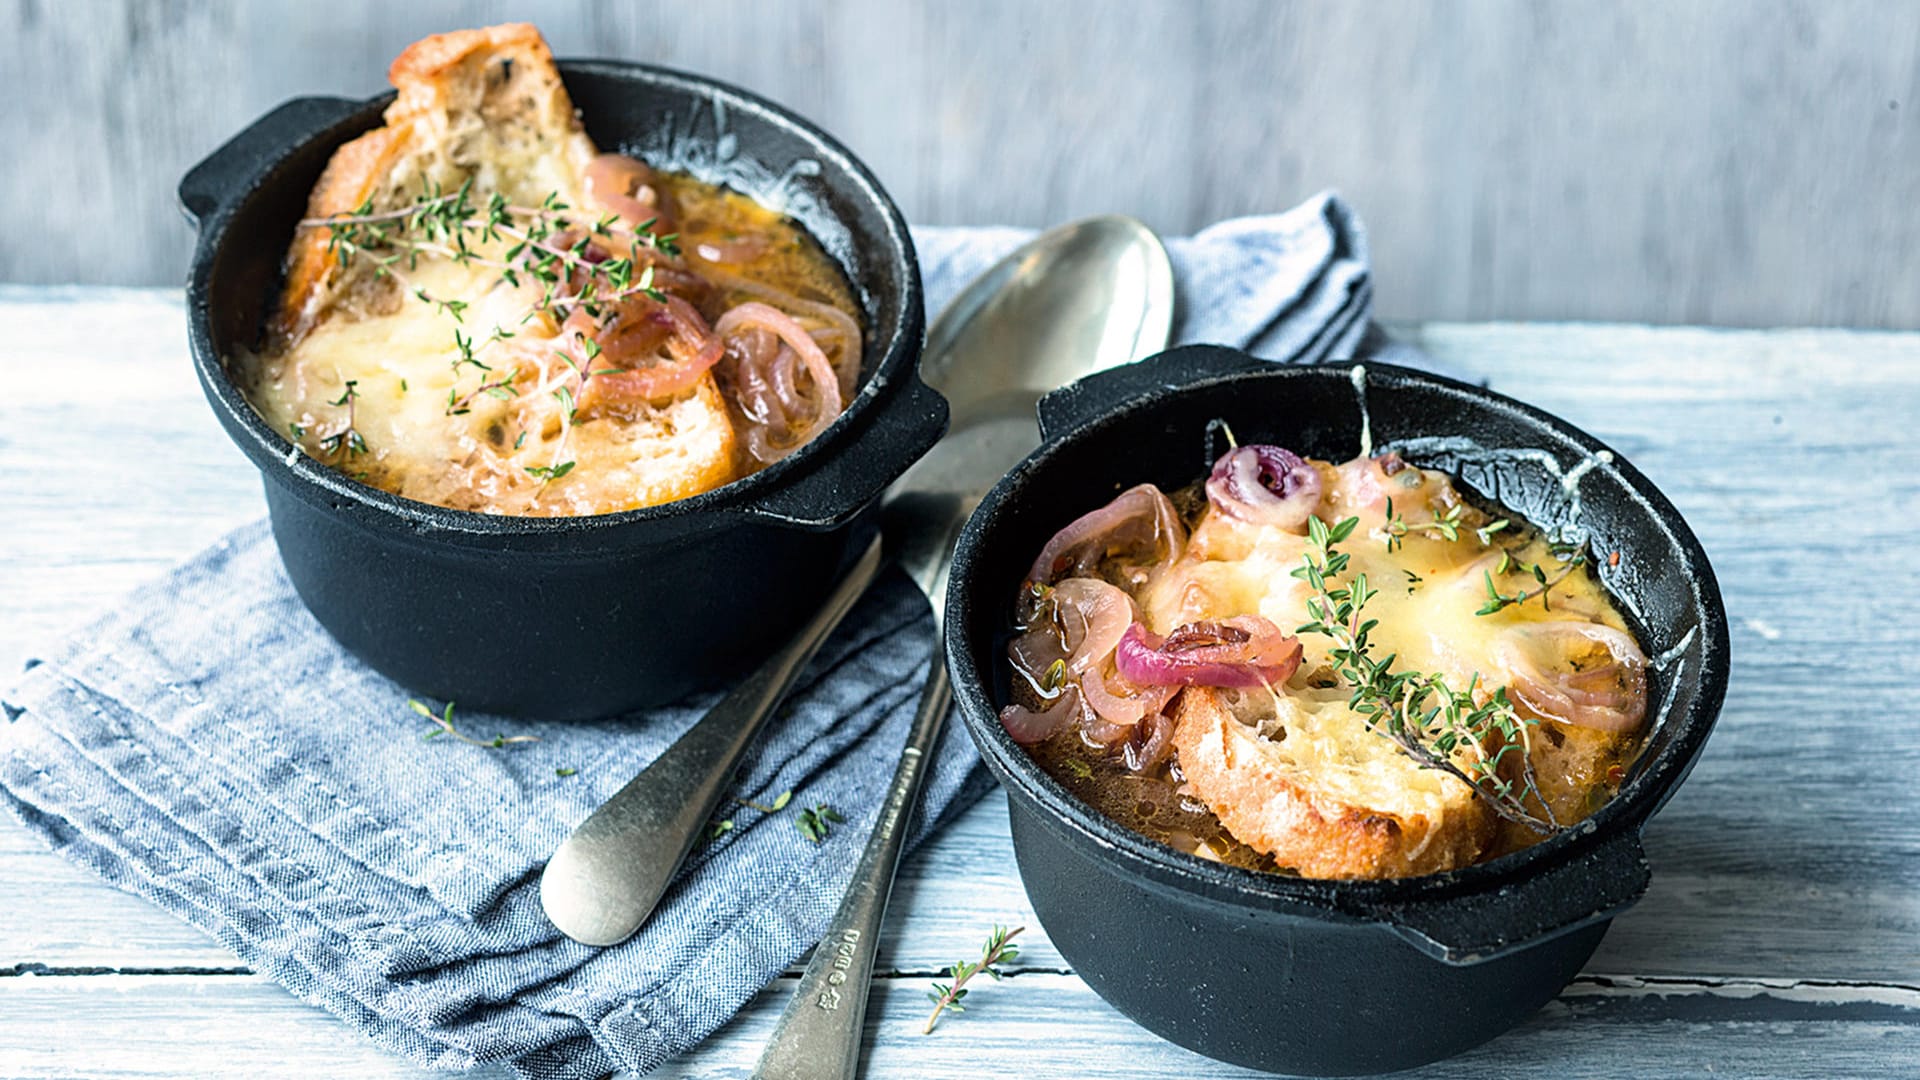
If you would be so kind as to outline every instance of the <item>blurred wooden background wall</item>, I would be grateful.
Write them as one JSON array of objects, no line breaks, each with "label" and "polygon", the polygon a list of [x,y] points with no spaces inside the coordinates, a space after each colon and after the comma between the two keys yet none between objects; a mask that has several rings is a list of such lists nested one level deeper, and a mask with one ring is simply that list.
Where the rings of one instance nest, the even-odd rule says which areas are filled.
[{"label": "blurred wooden background wall", "polygon": [[1830,324],[1920,329],[1920,4],[1856,0],[1765,2],[1264,2],[1260,0],[972,0],[957,2],[751,0],[578,4],[530,0],[325,0],[321,2],[0,0],[0,155],[0,282],[177,283],[191,242],[170,194],[180,172],[278,100],[303,94],[372,95],[397,49],[427,32],[522,17],[541,24],[561,56],[624,56],[714,74],[777,98],[826,125],[866,158],[916,222],[1044,224],[1099,211],[1129,211],[1172,233],[1226,216],[1282,208],[1325,186],[1343,190],[1370,223],[1382,314],[1394,318],[1631,320],[1749,325]]}]

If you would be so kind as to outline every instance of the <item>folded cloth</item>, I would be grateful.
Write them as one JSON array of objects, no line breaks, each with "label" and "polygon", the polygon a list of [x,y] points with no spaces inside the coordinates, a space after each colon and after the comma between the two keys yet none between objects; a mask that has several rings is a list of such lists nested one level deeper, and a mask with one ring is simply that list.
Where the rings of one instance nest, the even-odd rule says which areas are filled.
[{"label": "folded cloth", "polygon": [[[566,832],[672,742],[718,695],[599,723],[542,724],[454,713],[460,732],[485,742],[497,734],[538,740],[477,747],[442,734],[409,707],[409,694],[347,655],[306,612],[289,585],[264,522],[236,531],[51,652],[0,698],[0,799],[48,842],[109,880],[210,931],[248,963],[392,1049],[431,1067],[505,1063],[526,1077],[572,1078],[651,1069],[709,1035],[822,935],[881,803],[933,650],[926,602],[898,572],[886,574],[814,660],[743,766],[734,795],[766,806],[790,789],[792,804],[770,814],[737,802],[722,812],[733,826],[700,846],[644,931],[619,947],[593,948],[567,941],[545,921],[537,898],[540,867]],[[1282,215],[1232,220],[1170,245],[1178,277],[1179,340],[1235,344],[1284,361],[1311,361],[1350,354],[1366,328],[1370,300],[1364,234],[1351,210],[1329,193]],[[1031,234],[1016,229],[917,231],[931,307],[937,310],[967,279]],[[950,728],[931,768],[915,844],[985,789],[972,745]],[[825,803],[846,818],[817,843],[795,827],[797,811]]]}]

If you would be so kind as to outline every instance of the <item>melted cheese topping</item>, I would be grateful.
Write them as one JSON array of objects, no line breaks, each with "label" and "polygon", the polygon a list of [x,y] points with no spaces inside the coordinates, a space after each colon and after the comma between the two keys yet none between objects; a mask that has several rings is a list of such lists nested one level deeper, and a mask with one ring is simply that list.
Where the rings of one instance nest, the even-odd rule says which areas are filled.
[{"label": "melted cheese topping", "polygon": [[[608,512],[683,497],[731,479],[732,428],[710,382],[674,400],[636,405],[623,412],[580,413],[572,426],[555,391],[572,384],[573,370],[556,356],[558,329],[546,314],[526,318],[540,297],[532,285],[510,286],[490,267],[426,259],[407,275],[408,284],[436,299],[467,303],[458,320],[445,306],[394,289],[391,311],[359,318],[324,319],[284,354],[252,358],[249,397],[270,425],[296,439],[305,452],[375,486],[409,498],[456,508],[516,514],[570,514]],[[359,453],[336,442],[347,422],[347,382],[353,382],[352,424],[367,447]],[[455,334],[472,339],[474,363],[464,363]]]},{"label": "melted cheese topping", "polygon": [[[579,375],[559,354],[559,327],[541,305],[543,290],[523,275],[518,285],[505,281],[497,264],[506,254],[505,240],[476,248],[482,261],[465,263],[430,255],[401,270],[405,282],[373,282],[371,302],[329,313],[290,349],[242,356],[236,372],[249,399],[268,424],[308,454],[362,481],[408,498],[459,509],[529,516],[610,513],[684,498],[722,485],[760,466],[737,445],[738,409],[723,396],[712,372],[675,398],[583,407],[567,422]],[[756,282],[847,313],[857,310],[837,268],[797,225],[742,196],[686,178],[660,174],[681,209],[681,243],[688,251],[750,235],[766,239],[755,255],[726,276],[735,283],[715,285],[708,316],[757,296]],[[511,166],[535,177],[519,186],[564,180],[539,171],[560,166],[538,158]],[[349,423],[365,446],[361,451],[344,442]],[[473,362],[464,360],[455,337],[471,341]]]},{"label": "melted cheese topping", "polygon": [[[1391,497],[1396,517],[1412,526],[1435,519],[1459,501],[1446,474],[1407,467],[1388,477],[1378,461],[1360,459],[1337,468],[1316,462],[1323,475],[1322,520],[1361,519],[1353,534],[1337,547],[1351,558],[1343,583],[1364,575],[1375,594],[1365,605],[1364,618],[1379,620],[1370,637],[1374,657],[1396,656],[1394,669],[1439,672],[1457,692],[1474,681],[1486,692],[1506,682],[1493,647],[1503,633],[1522,623],[1573,618],[1626,629],[1596,580],[1579,570],[1554,586],[1545,606],[1537,598],[1480,616],[1488,599],[1485,574],[1508,596],[1538,586],[1534,578],[1516,567],[1498,573],[1503,550],[1554,575],[1559,565],[1542,538],[1508,530],[1483,543],[1467,524],[1453,541],[1418,528],[1388,550],[1386,499]],[[1269,758],[1342,801],[1402,814],[1437,815],[1445,805],[1472,797],[1465,783],[1440,771],[1419,768],[1394,743],[1374,733],[1348,705],[1349,690],[1333,678],[1327,636],[1302,633],[1303,662],[1285,686],[1229,695],[1237,716],[1262,730],[1286,734],[1262,745]],[[1181,624],[1251,614],[1263,616],[1288,632],[1312,620],[1305,607],[1312,588],[1292,575],[1310,548],[1307,536],[1242,523],[1209,511],[1194,530],[1186,555],[1143,589],[1138,598],[1148,629],[1165,635]]]}]

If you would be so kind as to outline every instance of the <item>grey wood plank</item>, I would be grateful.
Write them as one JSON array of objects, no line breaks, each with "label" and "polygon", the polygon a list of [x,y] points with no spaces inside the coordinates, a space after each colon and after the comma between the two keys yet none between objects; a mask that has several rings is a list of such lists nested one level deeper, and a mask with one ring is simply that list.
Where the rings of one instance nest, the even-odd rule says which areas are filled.
[{"label": "grey wood plank", "polygon": [[1341,188],[1370,220],[1383,311],[1401,318],[1615,319],[1751,325],[1830,324],[1920,328],[1920,218],[1910,212],[1913,178],[1920,173],[1920,8],[1859,1],[1535,4],[1520,0],[1416,0],[1390,5],[1140,2],[1115,19],[1100,2],[920,4],[849,0],[817,5],[731,0],[688,6],[480,0],[263,5],[223,0],[147,5],[100,0],[0,4],[0,67],[11,75],[0,135],[18,165],[0,173],[0,204],[21,210],[0,220],[0,280],[149,284],[178,282],[189,245],[172,205],[172,183],[191,163],[280,99],[303,94],[371,95],[382,87],[386,63],[405,43],[432,32],[515,17],[538,21],[563,55],[619,56],[696,70],[757,89],[819,120],[869,160],[915,221],[1038,224],[1118,209],[1180,233],[1227,215],[1278,210],[1325,186]]},{"label": "grey wood plank", "polygon": [[[1582,1080],[1630,1075],[1682,1078],[1898,1075],[1920,1059],[1920,1014],[1909,1003],[1860,997],[1844,1002],[1786,1002],[1755,996],[1752,986],[1668,987],[1645,993],[1584,979],[1522,1027],[1456,1059],[1398,1075],[1423,1080],[1538,1075]],[[257,977],[112,976],[0,979],[0,1015],[11,1019],[0,1068],[10,1077],[242,1077],[297,1073],[318,1080],[372,1077],[411,1080],[447,1075],[419,1068],[349,1033],[340,1022]],[[967,1014],[946,1018],[932,1036],[920,1034],[927,1015],[924,977],[882,979],[869,1007],[865,1069],[868,1076],[958,1076],[1017,1067],[1020,1075],[1037,1078],[1240,1078],[1260,1075],[1205,1059],[1153,1037],[1110,1008],[1074,976],[1028,969],[970,996]],[[765,991],[705,1046],[653,1074],[663,1078],[747,1077],[794,983],[784,978]],[[504,1070],[481,1067],[468,1076],[502,1078]]]}]

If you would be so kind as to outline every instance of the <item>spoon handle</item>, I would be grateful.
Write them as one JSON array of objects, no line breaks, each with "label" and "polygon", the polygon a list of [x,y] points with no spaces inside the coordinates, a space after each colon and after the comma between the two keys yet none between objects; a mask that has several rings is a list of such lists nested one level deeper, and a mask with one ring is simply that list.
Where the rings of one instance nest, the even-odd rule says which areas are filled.
[{"label": "spoon handle", "polygon": [[592,946],[614,945],[633,935],[651,914],[719,803],[748,745],[791,688],[795,678],[873,580],[880,565],[881,545],[877,535],[816,615],[785,646],[761,664],[658,757],[573,831],[551,858],[542,876],[541,900],[548,917],[568,937]]},{"label": "spoon handle", "polygon": [[842,903],[802,977],[752,1075],[757,1080],[852,1080],[858,1070],[868,992],[888,900],[927,764],[953,701],[947,671],[937,650],[912,728],[884,803]]}]

